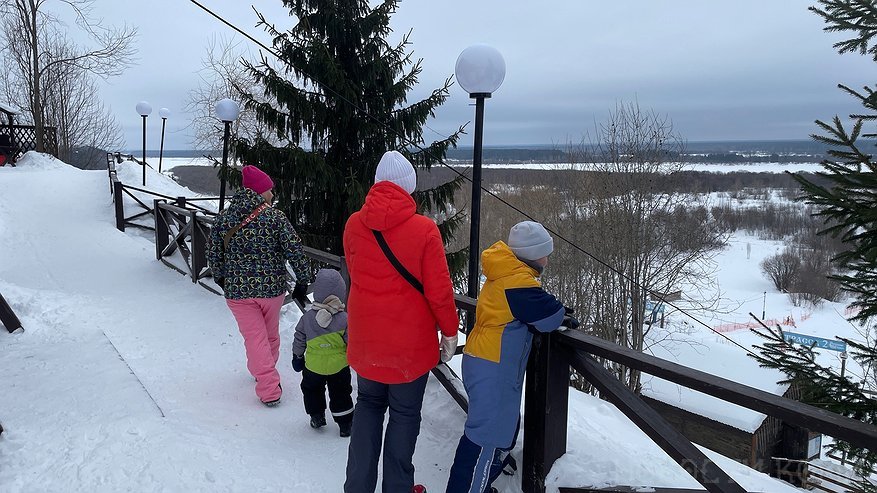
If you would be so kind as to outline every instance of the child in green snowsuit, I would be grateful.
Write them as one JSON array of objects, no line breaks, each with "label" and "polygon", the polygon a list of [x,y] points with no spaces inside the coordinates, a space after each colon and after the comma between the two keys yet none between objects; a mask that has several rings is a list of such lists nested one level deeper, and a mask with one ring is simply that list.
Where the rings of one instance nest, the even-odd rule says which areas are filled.
[{"label": "child in green snowsuit", "polygon": [[312,286],[314,302],[302,316],[295,329],[292,366],[295,371],[303,373],[301,385],[305,409],[311,418],[310,425],[316,429],[326,425],[325,413],[326,407],[325,391],[328,385],[330,411],[340,430],[340,436],[346,437],[350,435],[353,413],[351,375],[347,360],[347,314],[345,310],[347,287],[339,272],[331,269],[320,269]]}]

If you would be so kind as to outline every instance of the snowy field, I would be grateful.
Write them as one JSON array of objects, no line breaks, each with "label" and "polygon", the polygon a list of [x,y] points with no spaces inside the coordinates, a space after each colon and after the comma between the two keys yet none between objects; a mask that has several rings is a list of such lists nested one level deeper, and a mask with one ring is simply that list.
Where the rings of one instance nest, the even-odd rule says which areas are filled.
[{"label": "snowy field", "polygon": [[[332,424],[318,432],[309,428],[298,387],[301,378],[290,366],[292,330],[300,314],[292,305],[284,308],[281,326],[282,347],[279,368],[285,391],[281,406],[266,409],[254,395],[240,335],[223,299],[201,288],[155,260],[155,247],[148,234],[116,231],[106,172],[79,170],[31,152],[14,168],[0,168],[0,291],[20,317],[26,330],[23,334],[0,335],[0,420],[6,430],[0,437],[0,492],[252,492],[339,492],[344,479],[347,445]],[[642,485],[697,489],[699,485],[609,403],[571,391],[568,453],[558,461],[549,476],[549,492],[561,486]],[[698,314],[712,326],[748,322],[748,310],[759,314],[767,291],[767,318],[793,316],[800,332],[829,337],[854,334],[843,318],[843,304],[830,304],[809,312],[794,308],[761,277],[756,263],[781,248],[780,244],[737,235],[718,259],[718,280],[733,309],[717,317]],[[463,429],[464,414],[434,379],[430,379],[424,404],[423,423],[415,457],[416,478],[434,493],[444,490],[456,443]],[[724,367],[743,378],[761,379],[760,388],[776,387],[770,379],[752,369],[739,369],[746,357],[711,332],[694,327],[689,335],[699,343],[655,349],[655,353],[700,368]],[[749,491],[778,493],[801,491],[708,451],[712,458]],[[150,171],[147,187],[174,196],[187,193],[171,180]],[[520,492],[520,477],[502,477],[497,485],[503,493]],[[122,181],[140,186],[140,167],[120,170]],[[648,382],[649,392],[679,395],[679,391],[654,379]],[[745,329],[726,333],[745,345],[755,342]],[[714,402],[684,399],[693,409],[708,413]],[[733,418],[742,429],[758,417],[741,413]],[[673,324],[682,324],[679,314],[669,314]],[[746,243],[751,243],[752,258],[746,259]],[[520,443],[514,454],[521,461]]]}]

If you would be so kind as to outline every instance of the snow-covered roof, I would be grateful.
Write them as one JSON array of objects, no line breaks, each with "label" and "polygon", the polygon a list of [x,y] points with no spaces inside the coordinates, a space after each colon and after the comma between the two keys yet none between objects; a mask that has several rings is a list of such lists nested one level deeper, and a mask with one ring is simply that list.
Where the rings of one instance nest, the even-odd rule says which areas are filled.
[{"label": "snow-covered roof", "polygon": [[19,114],[17,110],[14,109],[12,105],[3,101],[0,101],[0,112],[3,112],[9,114],[15,115]]},{"label": "snow-covered roof", "polygon": [[[776,383],[786,377],[781,372],[771,369],[763,368],[740,347],[723,340],[714,335],[707,335],[704,340],[697,341],[695,337],[686,341],[662,342],[660,346],[653,346],[652,351],[656,356],[736,382],[778,395],[783,395],[789,386]],[[659,378],[643,375],[643,395],[687,411],[753,434],[761,425],[766,415],[722,400]],[[757,342],[752,334],[744,332],[735,334],[735,338],[745,347]]]}]

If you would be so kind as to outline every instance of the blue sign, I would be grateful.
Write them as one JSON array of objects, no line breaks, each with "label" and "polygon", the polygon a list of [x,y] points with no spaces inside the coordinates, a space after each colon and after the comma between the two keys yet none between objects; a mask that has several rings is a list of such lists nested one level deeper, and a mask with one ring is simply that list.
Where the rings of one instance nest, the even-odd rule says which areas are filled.
[{"label": "blue sign", "polygon": [[792,332],[788,332],[784,331],[783,333],[785,342],[795,343],[810,347],[840,352],[846,352],[847,346],[844,341],[833,339],[826,339],[814,336],[805,335]]},{"label": "blue sign", "polygon": [[645,311],[652,313],[664,313],[665,307],[663,303],[646,300],[645,303]]}]

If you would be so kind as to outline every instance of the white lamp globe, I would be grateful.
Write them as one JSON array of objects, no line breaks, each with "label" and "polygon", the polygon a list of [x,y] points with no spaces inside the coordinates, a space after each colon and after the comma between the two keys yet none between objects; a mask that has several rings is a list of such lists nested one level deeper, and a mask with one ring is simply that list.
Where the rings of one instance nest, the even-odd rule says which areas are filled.
[{"label": "white lamp globe", "polygon": [[240,107],[236,101],[226,98],[218,101],[215,108],[217,117],[224,122],[231,122],[236,120],[240,113]]},{"label": "white lamp globe", "polygon": [[159,115],[162,119],[166,119],[171,115],[171,111],[167,108],[161,108],[159,111]]},{"label": "white lamp globe", "polygon": [[497,90],[503,82],[506,70],[505,62],[499,51],[488,45],[479,44],[468,47],[458,56],[455,67],[456,78],[461,87],[470,94],[490,94]]},{"label": "white lamp globe", "polygon": [[136,104],[136,111],[142,116],[148,116],[152,111],[152,106],[147,101],[142,101]]}]

